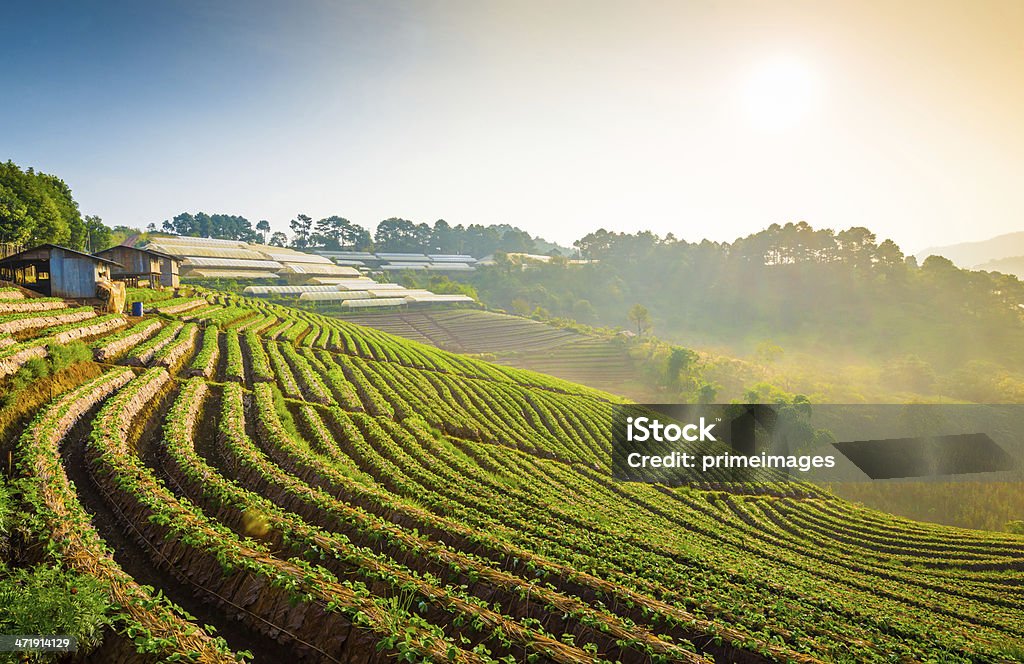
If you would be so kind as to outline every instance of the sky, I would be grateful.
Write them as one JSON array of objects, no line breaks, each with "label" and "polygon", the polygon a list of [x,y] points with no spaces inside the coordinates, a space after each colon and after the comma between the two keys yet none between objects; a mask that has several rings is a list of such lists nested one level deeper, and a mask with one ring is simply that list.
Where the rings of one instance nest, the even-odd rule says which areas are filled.
[{"label": "sky", "polygon": [[282,230],[300,212],[316,218],[337,214],[372,229],[379,220],[397,215],[418,222],[509,223],[565,245],[593,230],[670,232],[682,239],[728,241],[776,223],[804,220],[816,227],[866,226],[912,253],[930,245],[975,240],[1024,229],[1024,3],[1019,0],[761,1],[454,0],[350,3],[307,0],[92,2],[91,0],[13,3],[2,11],[4,46],[0,51],[0,158],[59,175],[71,186],[84,214],[99,214],[109,226],[158,224],[182,211],[239,214]]}]

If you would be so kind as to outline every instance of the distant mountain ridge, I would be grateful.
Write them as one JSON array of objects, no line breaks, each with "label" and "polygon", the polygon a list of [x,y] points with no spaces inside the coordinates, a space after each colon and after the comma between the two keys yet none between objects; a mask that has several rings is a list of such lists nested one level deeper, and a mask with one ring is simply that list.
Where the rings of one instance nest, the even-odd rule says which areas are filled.
[{"label": "distant mountain ridge", "polygon": [[1024,231],[1005,234],[981,241],[961,243],[928,248],[915,255],[920,262],[932,255],[944,256],[961,268],[985,269],[991,271],[1006,271],[990,265],[999,263],[1005,259],[1020,259],[1013,263],[1020,270],[1024,265]]},{"label": "distant mountain ridge", "polygon": [[976,269],[987,271],[996,272],[1016,276],[1020,279],[1024,280],[1024,255],[1003,258],[994,260],[978,265]]}]

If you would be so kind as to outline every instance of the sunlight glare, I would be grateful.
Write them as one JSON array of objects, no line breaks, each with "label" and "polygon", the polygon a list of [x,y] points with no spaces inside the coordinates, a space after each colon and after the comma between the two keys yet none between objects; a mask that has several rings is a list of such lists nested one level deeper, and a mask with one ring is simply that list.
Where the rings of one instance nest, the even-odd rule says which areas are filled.
[{"label": "sunlight glare", "polygon": [[777,131],[795,128],[805,122],[816,109],[820,101],[820,83],[814,71],[804,62],[797,58],[785,57],[762,61],[749,72],[742,87],[742,108],[752,125],[760,129]]}]

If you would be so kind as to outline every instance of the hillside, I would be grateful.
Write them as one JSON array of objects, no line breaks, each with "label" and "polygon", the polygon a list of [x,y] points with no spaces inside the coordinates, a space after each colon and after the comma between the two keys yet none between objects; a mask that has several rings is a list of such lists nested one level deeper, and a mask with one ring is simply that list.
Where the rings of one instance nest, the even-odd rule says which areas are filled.
[{"label": "hillside", "polygon": [[[795,394],[807,395],[814,403],[902,403],[950,401],[972,396],[979,388],[978,381],[963,371],[943,381],[922,380],[915,365],[865,366],[801,354],[770,360],[762,355],[742,359],[721,351],[698,349],[695,362],[679,373],[687,383],[664,384],[670,353],[664,351],[665,344],[653,340],[654,352],[648,343],[583,334],[526,318],[483,311],[422,311],[418,312],[360,314],[347,320],[452,351],[470,352],[513,367],[534,370],[620,394],[640,403],[689,402],[693,398],[677,391],[693,384],[708,383],[715,387],[715,400],[769,402]],[[890,514],[957,527],[1001,531],[1024,514],[1024,485],[1017,483],[969,482],[944,483],[895,481],[833,485],[832,489],[840,496]],[[993,401],[1011,400],[1021,393],[1010,391],[1013,380],[1004,372],[998,372],[990,378],[1000,389],[986,392]]]},{"label": "hillside", "polygon": [[368,313],[352,318],[353,322],[454,352],[482,355],[497,363],[537,371],[625,396],[637,402],[655,402],[664,397],[643,375],[641,363],[632,357],[624,339],[588,335],[517,316],[479,310],[457,310],[453,311],[423,311]]},{"label": "hillside", "polygon": [[997,270],[997,268],[985,267],[985,265],[1002,259],[1024,256],[1024,232],[1015,232],[1001,235],[982,241],[960,243],[949,245],[930,247],[916,254],[919,261],[925,260],[928,256],[937,255],[947,258],[960,267],[987,270]]},{"label": "hillside", "polygon": [[1024,371],[1024,320],[1021,316],[1024,288],[1019,280],[998,274],[961,270],[944,258],[934,257],[917,264],[889,240],[880,241],[868,228],[818,229],[802,223],[773,226],[730,243],[690,242],[645,232],[631,234],[596,231],[578,241],[583,256],[593,261],[579,266],[560,260],[524,269],[507,261],[464,276],[484,305],[495,309],[573,319],[596,326],[638,328],[630,313],[639,305],[644,314],[642,324],[660,339],[692,348],[720,348],[742,358],[764,343],[818,358],[845,357],[849,362],[877,366],[888,363],[923,361],[927,373],[948,374],[978,362],[991,362],[1008,371]]},{"label": "hillside", "polygon": [[[950,529],[887,516],[815,491],[744,485],[731,492],[618,483],[608,477],[608,421],[613,395],[542,374],[491,364],[350,323],[251,300],[209,293],[157,301],[144,319],[105,316],[63,305],[37,311],[12,294],[0,321],[4,406],[25,416],[4,429],[4,444],[14,441],[14,511],[30,518],[20,526],[27,546],[8,565],[58,564],[75,572],[81,593],[106,597],[113,628],[98,627],[101,642],[89,661],[279,661],[632,662],[1001,661],[1024,658],[1024,537]],[[66,376],[65,348],[88,348],[98,363],[76,354],[71,367],[91,367],[39,394],[24,380],[33,360],[50,362],[55,376]]]}]

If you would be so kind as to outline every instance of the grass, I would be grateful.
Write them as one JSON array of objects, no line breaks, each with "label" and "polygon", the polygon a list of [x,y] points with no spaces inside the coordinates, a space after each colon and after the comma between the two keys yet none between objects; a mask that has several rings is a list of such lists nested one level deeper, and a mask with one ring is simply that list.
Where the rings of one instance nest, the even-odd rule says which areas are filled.
[{"label": "grass", "polygon": [[0,450],[6,455],[24,427],[41,407],[53,398],[70,390],[102,374],[102,366],[91,361],[73,363],[23,386],[18,391],[13,391],[10,379],[0,388],[0,393],[4,394],[3,404],[0,408]]}]

